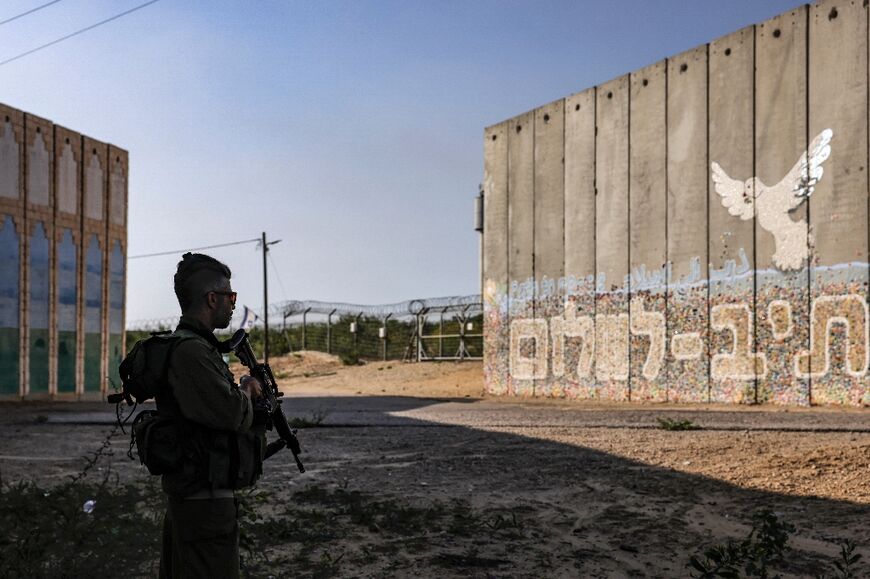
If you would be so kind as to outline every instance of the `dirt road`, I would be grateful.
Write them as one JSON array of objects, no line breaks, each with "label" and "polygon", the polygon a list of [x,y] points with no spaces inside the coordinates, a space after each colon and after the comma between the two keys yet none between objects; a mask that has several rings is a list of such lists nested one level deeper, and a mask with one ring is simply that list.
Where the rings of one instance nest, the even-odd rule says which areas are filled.
[{"label": "dirt road", "polygon": [[[283,533],[284,539],[270,543],[270,574],[292,569],[304,576],[375,577],[686,577],[688,557],[708,546],[748,535],[754,513],[767,508],[795,526],[789,556],[777,570],[787,577],[833,576],[832,562],[843,539],[855,540],[864,559],[855,576],[870,576],[870,411],[570,403],[563,401],[516,401],[481,398],[480,364],[375,364],[345,369],[329,359],[311,357],[276,362],[275,368],[288,395],[287,412],[318,426],[300,431],[308,471],[300,476],[288,455],[271,460],[259,491],[293,511],[274,511],[271,532],[290,517],[312,534]],[[82,466],[79,457],[100,444],[112,418],[100,404],[8,404],[0,405],[0,467],[4,481],[29,478],[56,482]],[[126,481],[147,476],[124,456],[126,440],[118,437],[105,461]],[[658,428],[657,419],[689,420],[704,429],[672,432]]]}]

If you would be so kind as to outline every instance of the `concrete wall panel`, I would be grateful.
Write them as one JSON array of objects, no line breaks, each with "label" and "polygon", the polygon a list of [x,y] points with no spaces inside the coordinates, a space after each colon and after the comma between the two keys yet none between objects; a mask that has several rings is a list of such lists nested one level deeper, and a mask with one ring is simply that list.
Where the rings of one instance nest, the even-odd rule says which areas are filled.
[{"label": "concrete wall panel", "polygon": [[128,209],[128,153],[124,150],[109,144],[108,157],[108,222],[110,230],[120,232],[126,230]]},{"label": "concrete wall panel", "polygon": [[[124,351],[127,229],[128,152],[81,135],[41,118],[0,104],[0,397],[28,398],[99,399],[105,398],[108,348],[112,347],[114,367]],[[82,170],[89,158],[89,170]]]},{"label": "concrete wall panel", "polygon": [[709,51],[709,141],[710,171],[709,195],[710,327],[710,397],[712,402],[750,403],[755,401],[756,374],[766,372],[766,356],[755,352],[754,236],[755,218],[755,200],[751,187],[747,190],[744,182],[754,176],[753,117],[754,65],[754,27],[748,27],[710,43]]},{"label": "concrete wall panel", "polygon": [[28,210],[39,211],[53,211],[53,184],[52,180],[54,147],[53,138],[53,127],[50,121],[28,114],[25,118],[27,144],[25,170],[25,187]]},{"label": "concrete wall panel", "polygon": [[128,180],[129,168],[127,151],[108,144],[107,240],[106,283],[105,302],[107,306],[106,325],[108,374],[110,381],[109,387],[116,386],[120,387],[121,382],[118,367],[126,350],[125,329],[127,233],[128,197]]},{"label": "concrete wall panel", "polygon": [[[535,110],[534,130],[534,230],[535,314],[536,318],[549,319],[563,315],[565,294],[564,275],[564,126],[564,100],[558,100]],[[536,380],[535,395],[548,396],[564,396],[563,379],[552,374],[549,355],[547,362],[547,372],[537,371],[543,377]]]},{"label": "concrete wall panel", "polygon": [[56,360],[56,387],[55,396],[59,398],[74,398],[83,390],[84,320],[81,306],[82,252],[82,136],[76,132],[55,124],[54,129],[54,153],[55,229],[53,255],[56,266],[53,270],[55,288],[53,338],[56,347],[54,353]]},{"label": "concrete wall panel", "polygon": [[0,104],[0,208],[10,213],[23,209],[24,205],[24,113],[15,109]]},{"label": "concrete wall panel", "polygon": [[25,368],[27,361],[23,356],[25,302],[21,299],[22,289],[26,287],[24,260],[26,245],[26,226],[24,187],[24,143],[25,139],[24,112],[0,104],[0,253],[0,317],[0,397],[18,397],[26,388]]},{"label": "concrete wall panel", "polygon": [[509,289],[511,381],[508,388],[512,394],[531,396],[534,390],[534,379],[542,373],[538,368],[547,360],[548,347],[547,332],[541,333],[539,325],[535,320],[534,297],[534,130],[534,112],[529,112],[510,120],[508,130],[508,151]]},{"label": "concrete wall panel", "polygon": [[870,405],[870,317],[867,292],[870,285],[870,155],[868,9],[861,1],[821,0],[668,59],[666,64],[657,64],[564,99],[562,146],[544,115],[553,117],[553,104],[507,121],[507,178],[507,302],[504,326],[509,326],[505,384],[493,388],[506,393],[592,398],[744,403]]},{"label": "concrete wall panel", "polygon": [[508,278],[508,122],[487,128],[484,133],[484,211],[483,256],[484,281],[483,292],[484,314],[484,364],[485,382],[490,393],[501,394],[506,393],[509,380],[508,360],[509,356]]},{"label": "concrete wall panel", "polygon": [[54,234],[54,206],[53,175],[54,131],[50,121],[26,113],[25,118],[25,189],[27,232],[25,243],[25,291],[21,292],[24,303],[22,358],[28,362],[22,365],[26,387],[23,394],[31,398],[46,398],[55,391],[55,363],[53,335],[53,297],[52,272],[54,268],[52,246]]},{"label": "concrete wall panel", "polygon": [[668,401],[700,402],[709,400],[707,342],[708,320],[707,188],[708,180],[707,139],[707,46],[702,46],[668,60],[668,126],[667,130],[668,230],[668,258],[671,269],[667,300],[668,346]]},{"label": "concrete wall panel", "polygon": [[596,209],[595,182],[595,88],[568,97],[565,102],[565,273],[566,299],[565,311],[555,330],[551,323],[552,345],[552,366],[554,375],[564,377],[565,396],[572,398],[592,398],[595,392],[594,365],[595,267],[595,213]]},{"label": "concrete wall panel", "polygon": [[631,360],[630,383],[632,400],[665,401],[667,394],[667,383],[664,361],[666,347],[666,286],[665,279],[667,255],[666,221],[667,213],[666,149],[663,142],[666,131],[666,62],[662,61],[632,74],[630,84],[630,185],[629,222],[631,286],[630,301],[630,356]]},{"label": "concrete wall panel", "polygon": [[765,194],[783,181],[807,148],[806,40],[807,9],[802,7],[756,25],[755,132],[756,215],[756,348],[767,356],[767,373],[759,374],[757,384],[757,401],[796,404],[809,404],[809,379],[796,376],[793,363],[795,353],[808,348],[808,338],[807,203],[803,203],[784,215],[774,202],[776,196]]},{"label": "concrete wall panel", "polygon": [[55,146],[54,156],[55,162],[54,184],[56,201],[55,206],[57,220],[73,218],[80,222],[82,200],[81,195],[81,170],[82,146],[80,134],[55,124],[54,130],[55,134],[54,140]]},{"label": "concrete wall panel", "polygon": [[810,197],[809,219],[816,259],[811,267],[810,350],[798,353],[795,371],[798,375],[811,375],[811,402],[822,404],[870,404],[867,373],[868,359],[867,329],[868,247],[868,164],[867,7],[861,3],[827,0],[811,5],[809,21],[809,163],[808,174],[800,176],[812,180],[821,175]]},{"label": "concrete wall panel", "polygon": [[629,286],[628,282],[629,264],[629,189],[628,168],[629,152],[629,77],[626,75],[598,87],[596,102],[596,178],[597,190],[596,213],[596,269],[597,273],[595,330],[596,334],[595,371],[598,387],[598,398],[614,400],[626,400],[629,396]]},{"label": "concrete wall panel", "polygon": [[82,175],[83,207],[82,230],[83,234],[81,300],[84,323],[84,352],[82,361],[84,389],[81,393],[84,398],[101,398],[106,389],[108,341],[107,333],[108,321],[107,295],[108,291],[108,250],[107,227],[108,205],[108,144],[83,136],[82,143],[83,154]]},{"label": "concrete wall panel", "polygon": [[100,229],[105,230],[107,217],[107,185],[108,163],[108,148],[106,144],[84,136],[82,141],[83,155],[82,173],[83,181],[83,207],[84,227],[88,229]]}]

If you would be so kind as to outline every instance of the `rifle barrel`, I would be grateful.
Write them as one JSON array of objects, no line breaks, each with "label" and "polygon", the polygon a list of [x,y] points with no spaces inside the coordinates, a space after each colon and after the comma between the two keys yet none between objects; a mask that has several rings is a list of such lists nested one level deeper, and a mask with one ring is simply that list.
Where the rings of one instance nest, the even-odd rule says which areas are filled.
[{"label": "rifle barrel", "polygon": [[295,431],[289,425],[281,407],[281,402],[278,398],[283,395],[279,390],[273,374],[268,364],[259,364],[251,346],[246,332],[240,328],[229,341],[230,346],[243,365],[248,368],[252,376],[261,382],[263,393],[268,400],[269,410],[275,430],[283,444],[278,446],[277,441],[270,443],[267,453],[266,458],[286,447],[290,449],[298,468],[301,473],[306,471],[299,457],[301,450]]}]

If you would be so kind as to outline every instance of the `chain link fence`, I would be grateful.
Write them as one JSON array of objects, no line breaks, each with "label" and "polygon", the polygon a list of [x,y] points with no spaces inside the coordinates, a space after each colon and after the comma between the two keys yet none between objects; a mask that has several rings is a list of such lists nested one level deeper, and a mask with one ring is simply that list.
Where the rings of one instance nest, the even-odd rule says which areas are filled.
[{"label": "chain link fence", "polygon": [[[482,360],[483,344],[483,312],[479,294],[410,300],[394,304],[370,305],[313,301],[289,301],[269,305],[270,330],[269,334],[270,356],[301,351],[320,351],[338,356],[349,365],[363,360],[399,360],[410,361],[451,360]],[[151,332],[173,329],[178,322],[178,316],[132,321],[128,324],[127,343],[131,345]],[[257,312],[260,317],[249,333],[255,351],[262,352],[263,335],[262,312]],[[231,334],[242,320],[237,316],[230,327],[221,333]]]},{"label": "chain link fence", "polygon": [[372,306],[314,301],[296,301],[283,303],[282,330],[291,350],[316,350],[338,355],[347,362],[358,360],[398,360],[413,361],[481,359],[483,347],[482,324],[482,308],[479,295],[409,300],[401,303]]}]

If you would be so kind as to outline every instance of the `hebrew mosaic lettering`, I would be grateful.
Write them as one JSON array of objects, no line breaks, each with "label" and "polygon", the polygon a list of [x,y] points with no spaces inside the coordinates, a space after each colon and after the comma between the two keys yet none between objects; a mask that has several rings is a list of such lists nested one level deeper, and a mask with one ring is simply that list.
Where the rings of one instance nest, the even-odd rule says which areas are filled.
[{"label": "hebrew mosaic lettering", "polygon": [[628,379],[629,373],[629,345],[628,341],[629,317],[626,313],[616,315],[604,315],[595,317],[596,353],[595,375],[600,380],[615,380],[624,381]]},{"label": "hebrew mosaic lettering", "polygon": [[511,349],[510,362],[511,376],[516,379],[533,379],[546,378],[548,374],[548,325],[545,319],[519,319],[511,321],[510,330],[510,345]]},{"label": "hebrew mosaic lettering", "polygon": [[587,316],[577,317],[575,306],[569,300],[565,305],[564,317],[550,318],[550,331],[552,339],[553,376],[558,377],[566,375],[566,342],[568,338],[578,338],[582,340],[582,345],[580,349],[577,364],[574,369],[568,368],[567,373],[570,377],[583,378],[591,376],[595,345],[594,326],[594,318]]},{"label": "hebrew mosaic lettering", "polygon": [[715,380],[733,379],[738,380],[754,380],[757,375],[765,375],[767,370],[766,365],[766,358],[764,354],[754,352],[752,325],[752,312],[747,304],[724,304],[711,308],[711,327],[717,331],[729,330],[733,337],[731,352],[714,354],[711,360],[711,377]]},{"label": "hebrew mosaic lettering", "polygon": [[851,376],[858,377],[866,375],[868,365],[868,310],[866,302],[857,295],[822,296],[814,300],[811,313],[810,351],[802,352],[795,357],[795,367],[797,376],[819,378],[831,372],[831,338],[835,325],[841,325],[846,333],[845,346],[845,372]]},{"label": "hebrew mosaic lettering", "polygon": [[632,334],[645,336],[649,338],[649,350],[642,371],[643,376],[649,380],[653,380],[659,376],[664,361],[666,344],[665,327],[665,315],[660,312],[645,311],[642,299],[636,298],[631,301],[630,308],[630,329]]}]

